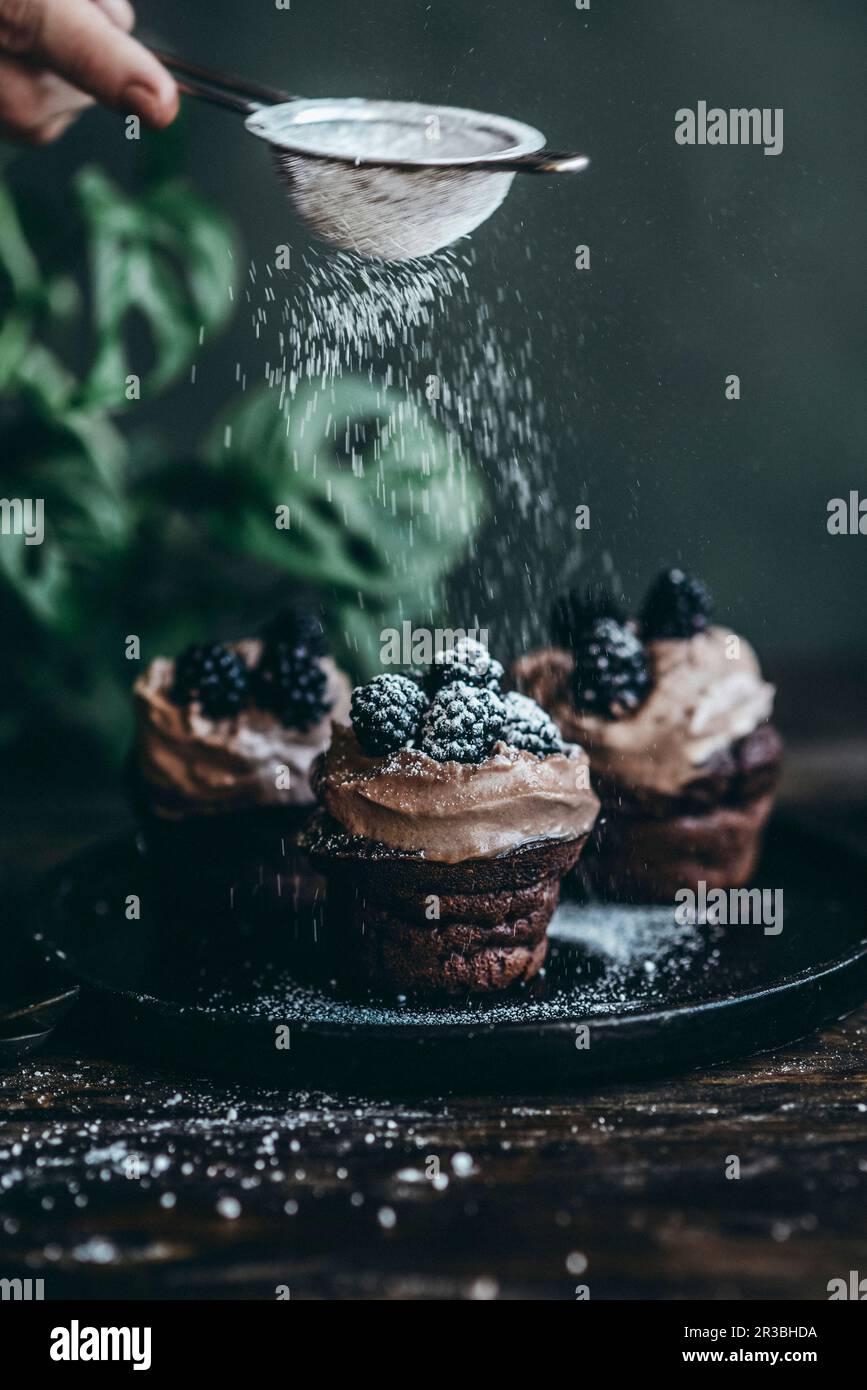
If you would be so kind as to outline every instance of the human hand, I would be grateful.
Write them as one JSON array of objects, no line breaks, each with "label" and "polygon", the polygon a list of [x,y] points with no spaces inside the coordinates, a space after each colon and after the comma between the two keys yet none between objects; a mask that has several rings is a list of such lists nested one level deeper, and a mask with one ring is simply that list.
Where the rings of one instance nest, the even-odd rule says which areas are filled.
[{"label": "human hand", "polygon": [[178,92],[174,80],[148,50],[129,36],[136,18],[129,0],[0,0],[0,136],[36,145],[47,144],[63,133],[82,109],[96,102],[140,117],[147,123],[160,128],[172,122],[178,110]]}]

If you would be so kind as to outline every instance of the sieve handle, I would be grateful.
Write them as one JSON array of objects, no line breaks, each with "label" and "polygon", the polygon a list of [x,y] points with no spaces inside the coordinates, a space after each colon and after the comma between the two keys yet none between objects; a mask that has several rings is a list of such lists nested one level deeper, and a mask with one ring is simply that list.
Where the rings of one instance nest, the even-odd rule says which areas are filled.
[{"label": "sieve handle", "polygon": [[[587,168],[590,162],[589,157],[582,154],[544,150],[502,161],[498,167],[522,172],[548,174],[557,173],[580,172]],[[492,161],[491,168],[496,167]]]},{"label": "sieve handle", "polygon": [[177,77],[180,90],[184,93],[218,106],[248,115],[266,106],[278,105],[298,99],[278,90],[217,70],[200,66],[148,44],[145,45],[164,66]]}]

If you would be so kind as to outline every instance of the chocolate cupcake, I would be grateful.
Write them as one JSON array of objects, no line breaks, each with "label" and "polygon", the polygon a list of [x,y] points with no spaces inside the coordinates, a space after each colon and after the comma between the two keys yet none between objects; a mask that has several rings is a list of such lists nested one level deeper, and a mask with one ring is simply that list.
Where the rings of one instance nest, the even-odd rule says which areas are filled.
[{"label": "chocolate cupcake", "polygon": [[560,644],[527,655],[513,665],[513,683],[544,706],[565,737],[578,740],[588,748],[594,785],[602,800],[602,812],[593,841],[582,861],[582,870],[603,895],[631,901],[666,901],[703,880],[709,889],[743,886],[751,877],[760,852],[762,833],[772,807],[781,756],[781,740],[770,722],[775,689],[763,680],[753,648],[728,628],[710,625],[710,597],[702,584],[678,569],[661,575],[647,596],[639,621],[624,624],[617,606],[598,589],[569,595],[554,607],[554,633]]},{"label": "chocolate cupcake", "polygon": [[532,978],[542,966],[547,949],[546,929],[558,900],[561,878],[576,862],[596,819],[599,802],[589,786],[588,762],[581,748],[562,741],[555,727],[532,700],[499,692],[502,669],[477,643],[461,642],[437,657],[422,686],[405,676],[383,675],[352,693],[352,728],[335,725],[332,747],[317,762],[312,778],[322,807],[305,838],[313,861],[327,878],[326,919],[333,939],[339,939],[343,977],[377,990],[428,995],[486,994]]},{"label": "chocolate cupcake", "polygon": [[287,912],[312,899],[321,887],[296,841],[315,799],[310,783],[311,763],[328,744],[332,718],[345,719],[349,711],[349,682],[326,652],[318,622],[284,614],[266,629],[261,639],[189,648],[179,659],[156,658],[134,685],[136,732],[130,764],[130,783],[150,865],[160,886],[182,905],[233,915],[264,907]]}]

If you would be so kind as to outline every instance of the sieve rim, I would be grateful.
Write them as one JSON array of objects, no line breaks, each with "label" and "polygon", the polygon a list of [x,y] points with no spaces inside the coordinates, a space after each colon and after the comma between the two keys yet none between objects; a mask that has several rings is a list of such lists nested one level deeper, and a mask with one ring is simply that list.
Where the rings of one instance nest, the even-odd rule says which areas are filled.
[{"label": "sieve rim", "polygon": [[[464,168],[510,161],[522,156],[536,153],[545,147],[545,136],[537,129],[512,118],[467,108],[445,105],[360,98],[299,98],[277,105],[259,107],[246,118],[245,127],[252,134],[265,140],[277,150],[324,163],[340,163],[352,167],[411,169]],[[479,129],[490,128],[491,132],[508,138],[510,143],[493,151],[468,155],[424,158],[357,156],[312,149],[307,145],[291,138],[291,127],[310,127],[328,120],[354,119],[361,123],[423,111],[425,118],[434,115],[469,119]],[[296,119],[275,131],[277,113],[298,115]]]}]

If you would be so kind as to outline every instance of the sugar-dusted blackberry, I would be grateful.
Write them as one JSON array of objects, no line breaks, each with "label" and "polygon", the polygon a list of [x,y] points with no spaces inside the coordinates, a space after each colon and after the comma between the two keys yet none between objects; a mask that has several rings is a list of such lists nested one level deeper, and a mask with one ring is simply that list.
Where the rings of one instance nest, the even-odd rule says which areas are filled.
[{"label": "sugar-dusted blackberry", "polygon": [[425,687],[430,695],[434,695],[448,683],[458,682],[499,691],[504,669],[501,663],[491,656],[485,645],[471,638],[461,638],[456,641],[452,647],[436,653],[425,680]]},{"label": "sugar-dusted blackberry", "polygon": [[645,641],[656,639],[688,639],[708,627],[713,604],[710,592],[702,581],[678,568],[673,568],[660,574],[648,591],[640,616],[642,634]]},{"label": "sugar-dusted blackberry", "polygon": [[365,685],[355,688],[351,698],[351,722],[359,743],[366,752],[376,755],[382,755],[406,747],[415,737],[420,721],[429,703],[424,692],[415,680],[399,674],[385,673],[375,677]]},{"label": "sugar-dusted blackberry", "polygon": [[261,632],[262,639],[267,644],[280,642],[295,650],[306,650],[314,656],[324,656],[329,649],[323,626],[319,617],[308,611],[302,611],[292,608],[285,608],[279,612],[264,625]]},{"label": "sugar-dusted blackberry", "polygon": [[237,652],[221,643],[191,645],[176,660],[172,697],[176,704],[185,704],[196,700],[207,718],[218,719],[232,717],[248,704],[250,693],[250,673],[243,659]]},{"label": "sugar-dusted blackberry", "polygon": [[254,693],[258,704],[275,715],[285,727],[304,731],[321,721],[333,705],[327,694],[327,673],[316,656],[305,646],[292,646],[282,641],[265,642],[253,676]]},{"label": "sugar-dusted blackberry", "polygon": [[645,648],[634,632],[608,617],[594,623],[585,634],[582,645],[576,650],[573,692],[577,708],[609,718],[615,718],[634,712],[644,700],[650,688],[650,679]]},{"label": "sugar-dusted blackberry", "polygon": [[555,644],[568,650],[574,650],[581,645],[584,635],[594,622],[602,618],[611,618],[621,623],[625,620],[623,610],[606,586],[600,582],[592,582],[586,585],[574,587],[557,597],[552,607],[550,624],[552,640]]},{"label": "sugar-dusted blackberry", "polygon": [[503,696],[507,717],[500,737],[510,746],[534,753],[541,757],[562,750],[563,745],[559,730],[540,705],[528,697],[515,692],[510,692]]},{"label": "sugar-dusted blackberry", "polygon": [[489,756],[495,742],[500,738],[506,718],[506,709],[503,701],[493,689],[460,681],[449,681],[433,699],[422,723],[419,745],[422,751],[440,762],[480,763]]}]

